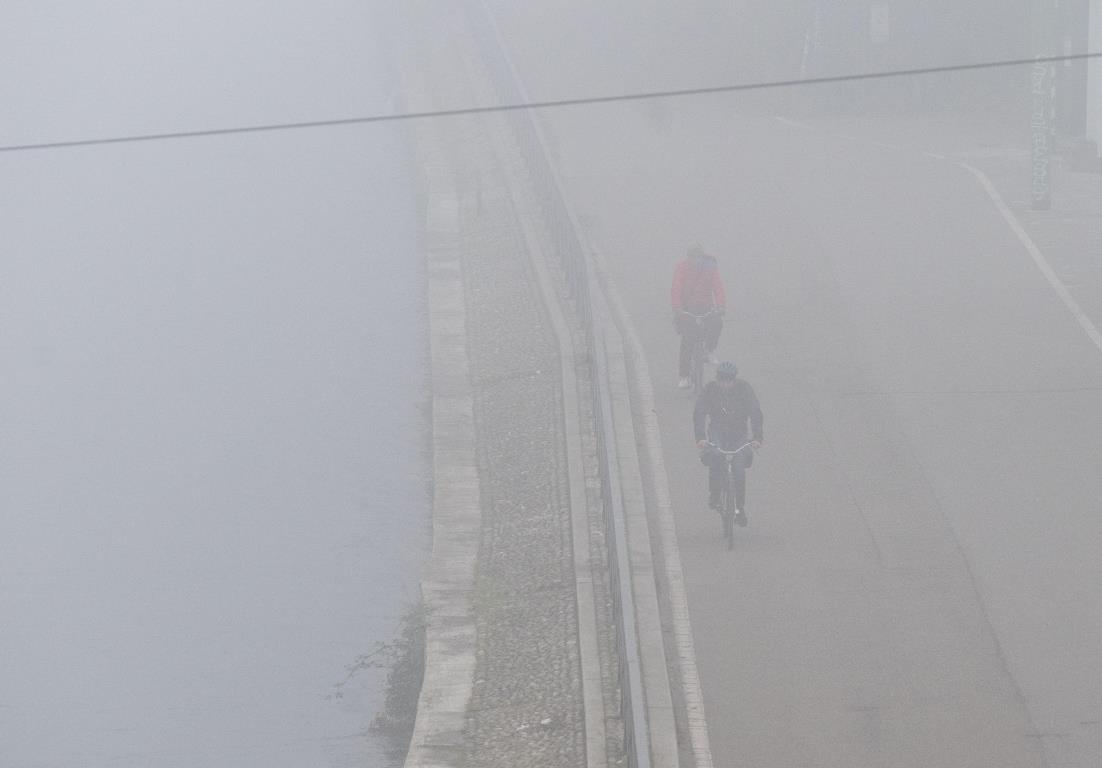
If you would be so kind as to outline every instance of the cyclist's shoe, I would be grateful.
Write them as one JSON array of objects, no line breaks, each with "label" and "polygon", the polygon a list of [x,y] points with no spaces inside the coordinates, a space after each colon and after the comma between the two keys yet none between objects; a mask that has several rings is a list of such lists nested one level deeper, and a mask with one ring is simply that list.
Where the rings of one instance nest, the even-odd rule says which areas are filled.
[{"label": "cyclist's shoe", "polygon": [[683,376],[679,378],[677,386],[681,389],[689,389],[692,385],[690,378],[686,376]]},{"label": "cyclist's shoe", "polygon": [[744,527],[748,525],[748,518],[745,510],[737,510],[734,519],[735,523],[741,527]]}]

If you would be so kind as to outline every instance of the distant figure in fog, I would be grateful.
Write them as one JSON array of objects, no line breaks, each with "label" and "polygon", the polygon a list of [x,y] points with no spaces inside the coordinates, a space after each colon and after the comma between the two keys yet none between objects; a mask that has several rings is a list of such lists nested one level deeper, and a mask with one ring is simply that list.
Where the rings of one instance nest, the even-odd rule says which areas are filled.
[{"label": "distant figure in fog", "polygon": [[707,253],[698,243],[689,248],[685,257],[678,262],[675,269],[671,291],[671,302],[674,326],[681,337],[679,361],[679,388],[691,387],[690,370],[693,344],[703,335],[708,364],[718,364],[715,352],[723,325],[722,317],[726,307],[725,287],[719,272],[716,257]]}]

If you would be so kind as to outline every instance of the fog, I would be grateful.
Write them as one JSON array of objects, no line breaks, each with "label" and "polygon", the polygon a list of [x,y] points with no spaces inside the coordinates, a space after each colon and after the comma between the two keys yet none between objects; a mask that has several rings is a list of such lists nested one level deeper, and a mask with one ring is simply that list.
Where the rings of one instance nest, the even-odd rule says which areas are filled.
[{"label": "fog", "polygon": [[[622,302],[621,333],[641,339],[681,563],[714,765],[1095,766],[1102,758],[1102,440],[1102,160],[1102,73],[1098,59],[976,68],[972,65],[1099,51],[1100,2],[794,2],[468,2],[445,6],[332,3],[6,3],[0,13],[0,146],[392,115],[495,105],[463,51],[476,49],[465,15],[488,13],[531,102],[594,101],[535,110],[564,193]],[[0,425],[0,765],[385,765],[393,761],[368,728],[385,703],[385,668],[365,663],[417,608],[430,545],[430,312],[421,187],[434,172],[454,183],[467,316],[483,517],[474,618],[493,648],[478,647],[477,685],[541,696],[524,670],[567,675],[548,646],[554,633],[511,625],[529,594],[496,612],[493,567],[577,535],[511,524],[531,504],[502,479],[499,437],[534,413],[548,422],[531,441],[561,439],[557,397],[532,397],[518,413],[492,406],[545,374],[546,326],[517,327],[486,295],[530,302],[532,283],[517,222],[492,220],[493,204],[525,223],[552,206],[493,184],[523,144],[500,139],[498,117],[423,117],[443,146],[438,166],[415,165],[413,120],[0,153]],[[693,394],[678,387],[678,338],[669,323],[674,266],[694,242],[716,257],[728,298],[717,354],[753,384],[765,413],[765,442],[749,475],[750,525],[721,547],[692,430]],[[506,720],[500,744],[478,718],[507,717],[515,702],[477,699],[464,734],[467,755],[494,764],[569,765],[522,742],[529,726]],[[509,638],[541,633],[539,655],[513,658]],[[682,695],[675,691],[682,765],[690,766]],[[547,740],[582,741],[578,734],[547,718]],[[857,75],[960,66],[953,71],[866,78]],[[559,571],[525,576],[560,588]]]},{"label": "fog", "polygon": [[[398,636],[400,617],[415,606],[427,538],[423,409],[425,396],[423,288],[413,197],[400,131],[385,127],[7,153],[0,157],[2,363],[0,414],[0,764],[5,766],[206,765],[383,765],[383,748],[366,730],[382,709],[386,669],[361,662]],[[5,145],[283,122],[389,110],[397,94],[378,11],[362,5],[253,4],[5,3],[0,15],[0,92],[5,103],[0,140]]]}]

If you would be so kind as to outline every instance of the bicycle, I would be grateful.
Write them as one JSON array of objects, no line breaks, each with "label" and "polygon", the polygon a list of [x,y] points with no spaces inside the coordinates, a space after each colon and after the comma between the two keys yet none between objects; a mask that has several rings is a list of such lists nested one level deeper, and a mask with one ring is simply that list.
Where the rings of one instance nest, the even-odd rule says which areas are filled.
[{"label": "bicycle", "polygon": [[749,449],[753,452],[753,446],[752,442],[747,442],[735,450],[729,451],[723,449],[717,444],[709,441],[708,445],[711,450],[723,456],[726,464],[724,481],[720,498],[720,512],[723,524],[723,535],[727,542],[727,550],[733,549],[734,544],[733,531],[737,509],[737,502],[734,484],[735,462],[735,457],[744,450]]},{"label": "bicycle", "polygon": [[716,314],[716,310],[712,309],[700,316],[682,309],[682,314],[692,319],[695,324],[695,334],[690,361],[690,378],[694,394],[698,395],[704,390],[704,382],[703,367],[708,355],[705,345],[705,334],[703,325],[706,320]]}]

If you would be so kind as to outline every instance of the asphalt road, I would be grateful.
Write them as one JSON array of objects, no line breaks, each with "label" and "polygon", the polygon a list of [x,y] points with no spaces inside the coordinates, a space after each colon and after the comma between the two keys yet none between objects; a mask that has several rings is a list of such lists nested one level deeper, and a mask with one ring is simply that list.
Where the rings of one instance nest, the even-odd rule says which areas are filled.
[{"label": "asphalt road", "polygon": [[[553,143],[574,201],[602,248],[647,350],[654,382],[713,750],[717,766],[1096,766],[1102,758],[1102,485],[1098,434],[1102,434],[1102,357],[1048,285],[979,185],[965,171],[946,161],[821,134],[765,116],[741,116],[730,98],[559,111],[550,117]],[[750,474],[750,528],[739,530],[733,553],[719,543],[720,522],[705,510],[704,474],[690,439],[691,398],[674,388],[676,344],[668,319],[668,285],[675,259],[697,239],[718,255],[732,301],[720,356],[734,359],[757,390],[766,414],[766,444]]]}]

